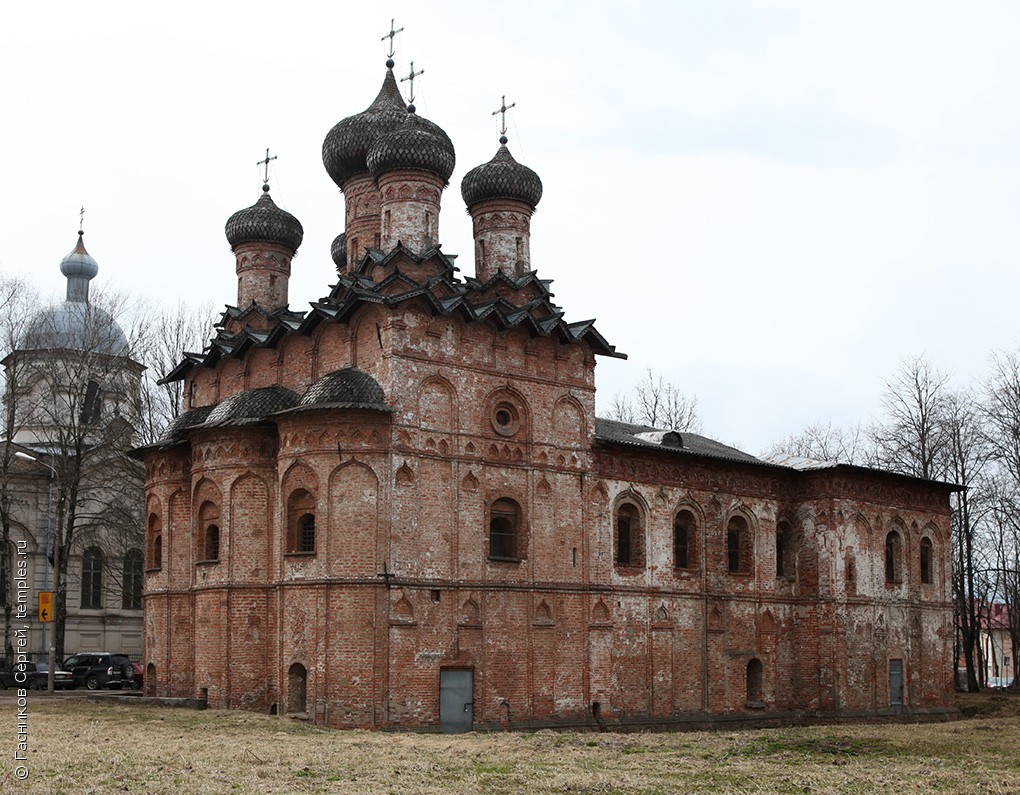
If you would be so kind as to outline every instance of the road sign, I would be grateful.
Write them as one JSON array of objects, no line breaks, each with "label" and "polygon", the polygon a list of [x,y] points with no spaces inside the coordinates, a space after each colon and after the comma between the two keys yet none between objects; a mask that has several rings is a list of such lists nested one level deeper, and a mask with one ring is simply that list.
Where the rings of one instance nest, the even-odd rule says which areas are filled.
[{"label": "road sign", "polygon": [[38,592],[38,618],[40,622],[51,622],[53,612],[52,608],[53,596],[53,592],[46,591]]}]

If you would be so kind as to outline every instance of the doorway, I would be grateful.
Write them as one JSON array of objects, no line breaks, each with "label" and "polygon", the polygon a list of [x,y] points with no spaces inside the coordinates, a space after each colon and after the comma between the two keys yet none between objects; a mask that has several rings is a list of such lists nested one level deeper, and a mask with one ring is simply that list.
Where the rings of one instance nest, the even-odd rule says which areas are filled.
[{"label": "doorway", "polygon": [[895,712],[902,712],[903,704],[903,664],[902,660],[897,659],[889,661],[889,683],[890,705]]},{"label": "doorway", "polygon": [[467,670],[441,669],[440,696],[440,721],[442,730],[447,733],[462,733],[471,731],[473,724],[473,671]]}]

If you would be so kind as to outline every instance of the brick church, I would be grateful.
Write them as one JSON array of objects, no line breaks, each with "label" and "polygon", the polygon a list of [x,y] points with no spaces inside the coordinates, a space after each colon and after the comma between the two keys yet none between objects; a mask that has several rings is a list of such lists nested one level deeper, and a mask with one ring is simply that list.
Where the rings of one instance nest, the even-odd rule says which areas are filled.
[{"label": "brick church", "polygon": [[591,321],[567,322],[530,250],[530,222],[543,190],[538,174],[515,160],[502,137],[493,159],[466,172],[460,191],[473,221],[474,264],[464,275],[439,245],[440,199],[455,167],[450,136],[404,101],[388,61],[380,93],[367,109],[337,122],[323,141],[323,165],[345,196],[345,228],[331,247],[336,269],[318,260],[330,292],[304,312],[291,310],[287,279],[304,231],[296,218],[273,203],[267,183],[257,203],[230,216],[225,232],[236,259],[237,293],[204,353],[188,355],[166,378],[183,380],[187,407],[156,444],[138,451],[146,466],[145,660],[150,695],[206,698],[210,706],[287,714],[334,727],[480,729],[502,727],[679,725],[729,719],[945,712],[953,709],[949,485],[853,466],[793,459],[766,461],[699,435],[607,421],[595,417],[595,357],[621,357]]}]

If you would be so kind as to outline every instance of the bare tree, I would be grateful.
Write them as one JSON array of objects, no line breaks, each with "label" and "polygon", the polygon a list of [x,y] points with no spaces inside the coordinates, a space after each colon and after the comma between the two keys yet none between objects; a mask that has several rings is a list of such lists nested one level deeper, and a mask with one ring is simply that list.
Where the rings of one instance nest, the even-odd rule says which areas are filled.
[{"label": "bare tree", "polygon": [[14,441],[19,429],[15,395],[7,379],[17,378],[19,363],[11,354],[22,334],[26,320],[37,303],[33,289],[22,280],[3,277],[0,281],[0,357],[5,365],[4,414],[3,437],[0,441],[0,597],[4,616],[3,653],[5,667],[9,668],[13,663],[12,623],[13,601],[12,578],[13,568],[11,536],[15,504],[20,491],[15,453],[19,450]]},{"label": "bare tree", "polygon": [[942,477],[963,488],[951,496],[953,546],[952,563],[953,591],[958,642],[965,662],[968,691],[979,690],[982,667],[976,664],[980,648],[981,613],[991,589],[987,577],[981,574],[988,569],[978,558],[986,551],[978,535],[991,507],[989,475],[987,471],[992,452],[982,422],[975,395],[969,391],[959,392],[942,391],[936,413],[941,427],[937,435],[942,440],[941,460],[931,467]]},{"label": "bare tree", "polygon": [[949,381],[949,376],[941,372],[921,356],[904,360],[899,371],[886,385],[883,406],[885,412],[884,421],[873,429],[872,434],[880,465],[896,471],[927,479],[938,479],[944,472],[943,455],[947,441],[942,414]]},{"label": "bare tree", "polygon": [[701,425],[697,412],[697,396],[686,396],[677,385],[648,369],[643,380],[627,395],[615,395],[609,411],[609,418],[634,424],[642,424],[657,428],[679,431],[699,432]]},{"label": "bare tree", "polygon": [[869,436],[859,423],[845,428],[830,423],[810,425],[800,433],[790,435],[787,439],[772,445],[765,452],[766,456],[783,453],[821,461],[828,461],[854,465],[871,465],[877,457]]},{"label": "bare tree", "polygon": [[192,309],[182,302],[174,307],[154,308],[150,306],[138,306],[128,335],[135,357],[146,364],[146,373],[139,393],[138,426],[138,440],[141,445],[155,442],[169,422],[184,411],[183,381],[162,382],[162,378],[178,364],[184,351],[201,351],[211,334],[216,316],[210,303]]},{"label": "bare tree", "polygon": [[36,315],[6,360],[8,379],[6,397],[18,429],[17,441],[33,451],[54,472],[54,516],[53,563],[55,570],[54,642],[58,659],[63,657],[67,610],[68,563],[75,548],[100,547],[101,581],[117,580],[121,569],[109,563],[123,558],[124,551],[142,546],[141,492],[142,467],[126,455],[134,440],[138,383],[143,367],[131,359],[129,345],[115,317],[124,313],[124,300],[107,296],[88,297],[87,285],[74,299],[69,285],[69,300]]}]

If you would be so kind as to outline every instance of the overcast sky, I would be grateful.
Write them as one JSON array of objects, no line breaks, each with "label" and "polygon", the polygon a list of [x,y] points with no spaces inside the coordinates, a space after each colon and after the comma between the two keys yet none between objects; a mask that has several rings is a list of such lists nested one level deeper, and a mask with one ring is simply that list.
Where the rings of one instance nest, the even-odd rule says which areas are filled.
[{"label": "overcast sky", "polygon": [[989,352],[1018,345],[1020,174],[1020,3],[1003,2],[724,0],[717,2],[319,2],[62,2],[10,4],[0,31],[0,158],[0,271],[30,276],[47,296],[63,297],[59,261],[75,244],[79,206],[85,205],[86,245],[100,265],[99,284],[166,302],[235,302],[234,261],[222,232],[227,217],[260,196],[259,161],[268,145],[279,158],[269,170],[273,199],[300,219],[306,232],[289,284],[292,308],[326,295],[335,275],[328,247],[343,225],[343,198],[321,167],[321,141],[334,123],[367,107],[381,85],[390,17],[399,26],[395,71],[426,70],[415,83],[418,112],[443,127],[456,145],[457,163],[439,225],[444,249],[473,271],[471,228],[458,190],[463,174],[495,153],[500,95],[518,104],[508,115],[510,151],[540,174],[546,190],[533,222],[532,262],[572,321],[596,317],[599,331],[629,357],[628,362],[600,359],[597,373],[601,410],[651,368],[698,396],[705,433],[754,453],[812,422],[864,423],[879,412],[882,386],[905,356],[923,354],[964,383],[983,377]]}]

